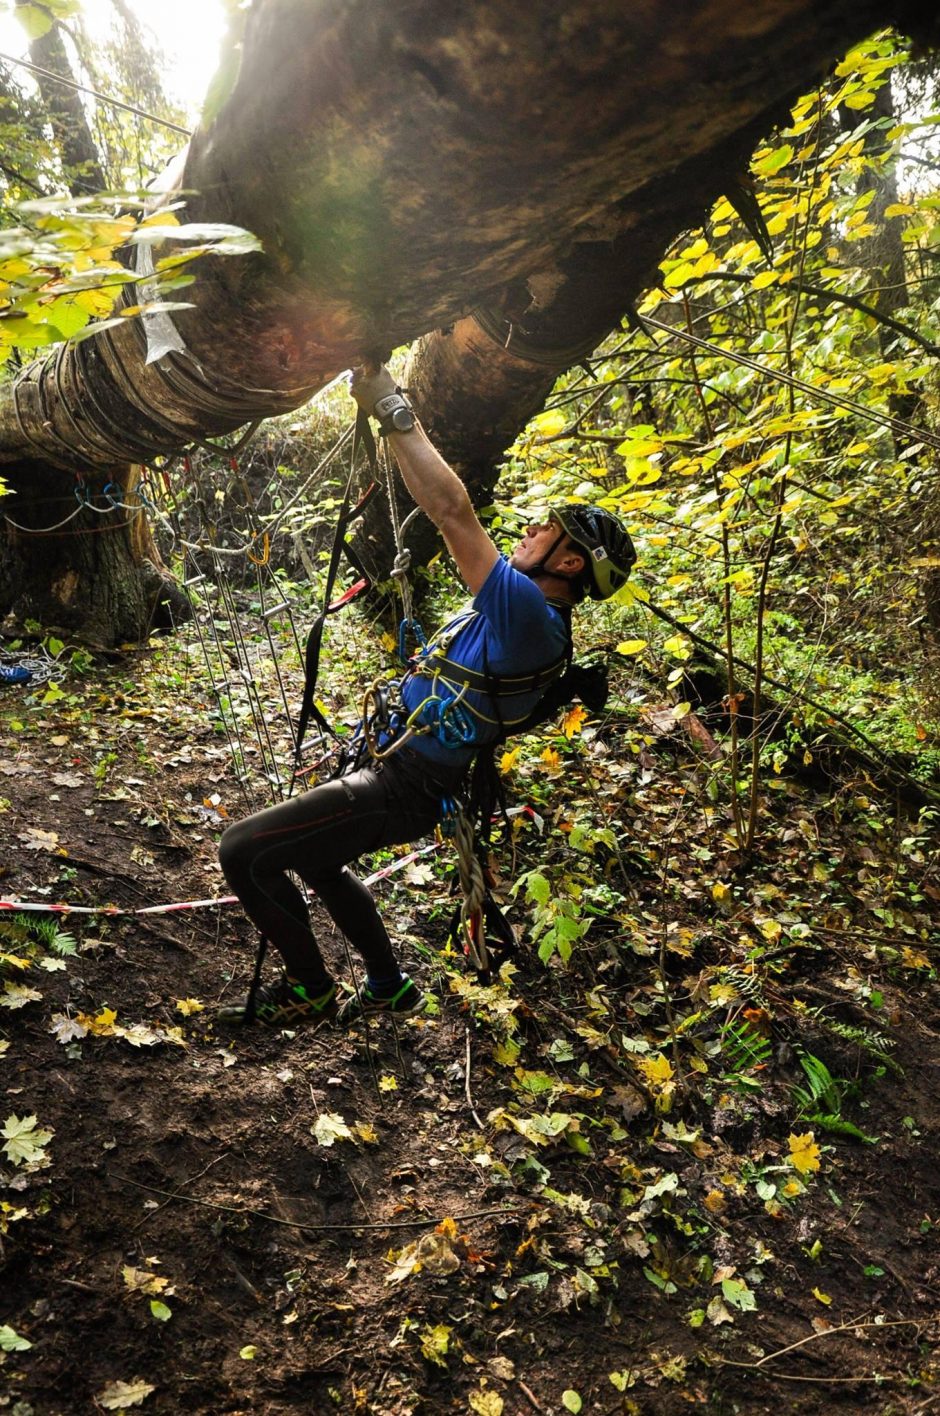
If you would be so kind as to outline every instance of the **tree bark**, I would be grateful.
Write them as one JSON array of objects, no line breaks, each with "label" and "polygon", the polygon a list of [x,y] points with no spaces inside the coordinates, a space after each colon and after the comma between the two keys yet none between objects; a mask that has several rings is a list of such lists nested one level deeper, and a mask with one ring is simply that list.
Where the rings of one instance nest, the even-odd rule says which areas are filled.
[{"label": "tree bark", "polygon": [[[686,176],[699,171],[699,198],[716,156],[769,124],[776,107],[873,26],[911,18],[903,0],[782,0],[749,8],[728,0],[651,0],[626,7],[611,0],[542,0],[530,7],[471,0],[458,7],[408,0],[377,6],[370,0],[257,0],[248,13],[237,78],[215,118],[194,135],[179,186],[189,191],[185,219],[234,222],[261,237],[265,254],[238,260],[206,260],[187,296],[194,306],[177,319],[186,350],[147,365],[146,341],[136,320],[65,351],[60,360],[31,368],[16,392],[0,396],[0,462],[27,461],[7,474],[13,486],[34,474],[37,459],[64,469],[111,467],[179,450],[196,436],[227,433],[253,419],[293,409],[345,367],[484,309],[489,345],[468,326],[455,328],[450,349],[426,353],[419,400],[463,433],[462,465],[490,466],[575,348],[615,323],[622,291],[636,291],[652,258],[690,218]],[[532,344],[514,335],[497,364],[493,348],[507,319],[517,327],[517,296],[553,304],[553,272],[591,268],[590,248],[599,259],[596,292],[575,339],[569,329],[547,364],[532,358]],[[485,370],[487,417],[455,416],[448,386],[467,395]]]},{"label": "tree bark", "polygon": [[[36,79],[61,156],[66,179],[73,195],[85,195],[103,191],[107,184],[79,93],[39,73]],[[35,65],[75,82],[59,25],[55,23],[45,34],[30,43],[30,57]]]}]

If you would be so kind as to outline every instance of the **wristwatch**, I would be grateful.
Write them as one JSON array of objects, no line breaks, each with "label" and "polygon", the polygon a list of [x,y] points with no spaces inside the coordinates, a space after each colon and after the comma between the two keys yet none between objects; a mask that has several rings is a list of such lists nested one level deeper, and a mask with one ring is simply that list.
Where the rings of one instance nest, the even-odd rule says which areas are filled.
[{"label": "wristwatch", "polygon": [[385,436],[392,432],[409,432],[415,427],[416,419],[413,411],[402,394],[396,391],[379,399],[374,406],[373,413],[379,423],[380,433]]}]

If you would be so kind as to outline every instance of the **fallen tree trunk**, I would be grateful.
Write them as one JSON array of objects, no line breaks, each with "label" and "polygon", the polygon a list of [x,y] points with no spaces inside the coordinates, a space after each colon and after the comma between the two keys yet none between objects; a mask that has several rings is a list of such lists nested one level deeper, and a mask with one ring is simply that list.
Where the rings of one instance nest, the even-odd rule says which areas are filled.
[{"label": "fallen tree trunk", "polygon": [[[894,0],[789,0],[747,9],[728,0],[653,0],[627,7],[604,0],[544,0],[529,8],[472,0],[457,8],[420,0],[377,6],[369,0],[257,0],[248,13],[236,80],[215,118],[195,134],[180,181],[189,221],[232,221],[262,238],[265,253],[236,261],[205,259],[177,322],[182,348],[148,364],[146,337],[135,319],[29,369],[16,388],[0,392],[0,461],[18,492],[40,462],[66,469],[117,469],[299,405],[342,368],[484,309],[492,345],[522,286],[551,306],[553,273],[615,265],[619,276],[586,313],[576,344],[611,326],[622,291],[636,289],[656,252],[691,218],[687,174],[701,168],[695,201],[711,190],[712,163],[768,122],[776,105],[817,76],[820,67],[876,25],[916,16],[916,9]],[[574,346],[567,336],[547,364],[532,360],[532,343],[511,339],[497,379],[490,371],[490,421],[463,417],[465,461],[493,462],[497,442],[509,440]],[[494,359],[468,329],[459,331],[450,382],[465,393]],[[421,400],[436,409],[450,406],[440,372],[422,388]],[[489,429],[486,453],[472,452],[482,428]],[[573,293],[561,281],[556,316]],[[114,637],[131,637],[125,622]]]}]

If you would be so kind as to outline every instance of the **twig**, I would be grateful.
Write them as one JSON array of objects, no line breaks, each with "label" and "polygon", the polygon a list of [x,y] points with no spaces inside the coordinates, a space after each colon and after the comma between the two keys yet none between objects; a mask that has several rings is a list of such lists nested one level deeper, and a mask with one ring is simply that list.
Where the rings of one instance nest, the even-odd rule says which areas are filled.
[{"label": "twig", "polygon": [[465,1060],[465,1093],[469,1110],[478,1128],[482,1132],[485,1128],[473,1104],[470,1085],[471,1063],[471,1039],[469,1025],[465,1030],[466,1045]]},{"label": "twig", "polygon": [[359,1230],[382,1230],[433,1227],[442,1222],[444,1218],[450,1218],[459,1223],[478,1218],[522,1213],[522,1207],[507,1207],[469,1212],[464,1214],[411,1220],[368,1223],[326,1224],[287,1220],[250,1207],[226,1205],[196,1197],[166,1191],[111,1172],[111,1178],[149,1192],[165,1196],[169,1199],[209,1208],[243,1217],[252,1216],[280,1226],[311,1232],[355,1232]]},{"label": "twig", "polygon": [[545,1408],[540,1404],[528,1386],[522,1381],[518,1379],[517,1384],[522,1392],[526,1397],[537,1412],[543,1413]]},{"label": "twig", "polygon": [[60,1283],[75,1287],[87,1292],[94,1293],[99,1292],[96,1288],[84,1282],[66,1277],[63,1277],[58,1280]]},{"label": "twig", "polygon": [[[847,1331],[881,1330],[897,1326],[910,1326],[921,1327],[938,1319],[910,1319],[908,1320],[892,1320],[884,1322],[866,1321],[852,1321],[811,1334],[752,1363],[739,1362],[719,1356],[714,1359],[721,1365],[747,1370],[757,1370],[780,1357],[825,1337],[831,1337]],[[876,1378],[849,1377],[845,1378],[803,1378],[793,1377],[794,1380],[872,1380]]]},{"label": "twig", "polygon": [[186,1198],[182,1193],[182,1186],[188,1186],[203,1176],[213,1167],[228,1156],[230,1152],[226,1152],[211,1161],[203,1170],[187,1178],[181,1182],[181,1187],[174,1192],[161,1204],[147,1214],[133,1226],[131,1232],[135,1233],[176,1198]]}]

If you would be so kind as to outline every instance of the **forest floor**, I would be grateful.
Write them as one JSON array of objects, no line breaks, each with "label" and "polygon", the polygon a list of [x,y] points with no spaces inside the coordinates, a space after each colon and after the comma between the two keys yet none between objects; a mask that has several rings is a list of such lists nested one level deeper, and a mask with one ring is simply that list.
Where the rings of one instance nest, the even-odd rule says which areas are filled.
[{"label": "forest floor", "polygon": [[[57,693],[5,689],[0,704],[0,899],[120,907],[122,914],[1,914],[0,1068],[5,1094],[0,1172],[0,1409],[24,1416],[132,1408],[154,1413],[637,1413],[940,1412],[940,1232],[937,840],[868,782],[801,782],[783,772],[767,785],[756,854],[737,851],[727,809],[705,789],[710,773],[685,735],[644,729],[640,705],[559,744],[560,766],[540,756],[515,768],[514,795],[537,810],[516,820],[517,872],[529,874],[510,911],[522,939],[510,967],[486,987],[442,948],[449,911],[450,847],[418,859],[376,887],[406,961],[433,996],[432,1010],[394,1029],[232,1033],[213,1023],[214,1005],[246,988],[256,941],[235,906],[135,917],[135,908],[224,895],[216,844],[225,819],[243,811],[228,752],[195,681],[181,690],[169,649],[64,677]],[[575,949],[570,965],[539,959],[529,936],[561,922]],[[319,919],[325,954],[346,975],[342,944]]]}]

